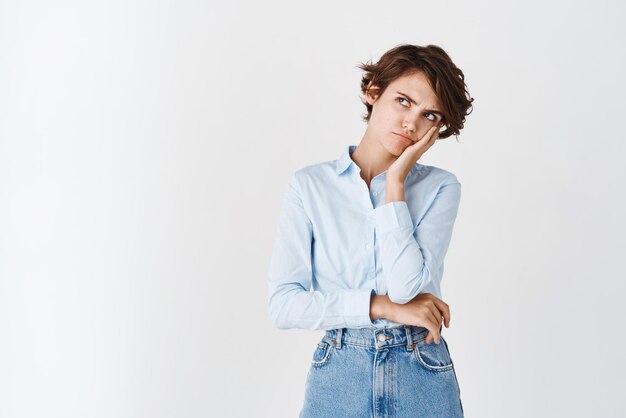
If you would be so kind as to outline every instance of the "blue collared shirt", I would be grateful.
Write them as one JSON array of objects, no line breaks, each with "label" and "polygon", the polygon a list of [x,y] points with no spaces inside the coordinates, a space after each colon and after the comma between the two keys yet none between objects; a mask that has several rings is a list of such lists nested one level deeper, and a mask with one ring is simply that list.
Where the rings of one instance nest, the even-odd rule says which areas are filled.
[{"label": "blue collared shirt", "polygon": [[393,303],[405,304],[420,293],[431,293],[441,299],[440,285],[444,269],[444,257],[448,249],[461,197],[461,185],[454,174],[440,168],[415,163],[405,180],[405,200],[385,203],[385,181],[387,170],[371,179],[370,189],[360,176],[360,167],[350,158],[357,145],[347,145],[339,159],[306,166],[294,172],[289,181],[280,213],[268,274],[268,311],[275,327],[283,329],[295,328],[312,330],[342,328],[384,328],[403,325],[386,319],[370,320],[370,297],[375,294],[386,294]]}]

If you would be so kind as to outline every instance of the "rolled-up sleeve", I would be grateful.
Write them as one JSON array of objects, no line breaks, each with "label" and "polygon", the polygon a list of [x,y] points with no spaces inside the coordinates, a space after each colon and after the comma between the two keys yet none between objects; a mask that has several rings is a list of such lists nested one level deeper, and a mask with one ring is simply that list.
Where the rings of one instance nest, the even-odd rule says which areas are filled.
[{"label": "rolled-up sleeve", "polygon": [[298,171],[292,175],[287,188],[280,213],[275,241],[273,247],[268,276],[268,300],[267,308],[274,326],[281,329],[297,328],[310,330],[342,328],[344,327],[357,328],[373,326],[370,316],[370,297],[375,293],[374,289],[341,289],[330,292],[311,291],[312,275],[312,258],[311,254],[313,235],[312,223],[305,211],[298,179]]},{"label": "rolled-up sleeve", "polygon": [[380,243],[382,268],[386,279],[389,300],[404,305],[420,293],[434,280],[440,280],[444,258],[449,247],[461,197],[461,184],[456,181],[446,183],[440,186],[432,202],[418,225],[414,226],[406,201],[395,201],[384,204],[373,210],[376,236]]}]

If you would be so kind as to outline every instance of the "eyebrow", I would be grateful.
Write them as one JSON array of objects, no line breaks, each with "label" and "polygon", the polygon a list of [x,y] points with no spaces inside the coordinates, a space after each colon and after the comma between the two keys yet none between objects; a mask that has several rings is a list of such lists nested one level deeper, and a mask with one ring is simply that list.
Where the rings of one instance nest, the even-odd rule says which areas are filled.
[{"label": "eyebrow", "polygon": [[[429,113],[437,114],[441,119],[443,115],[441,112],[435,109],[425,109],[426,112],[431,112]],[[416,105],[417,105],[417,102],[415,101],[410,97],[406,94],[398,91],[396,93],[404,96],[412,103]]]}]

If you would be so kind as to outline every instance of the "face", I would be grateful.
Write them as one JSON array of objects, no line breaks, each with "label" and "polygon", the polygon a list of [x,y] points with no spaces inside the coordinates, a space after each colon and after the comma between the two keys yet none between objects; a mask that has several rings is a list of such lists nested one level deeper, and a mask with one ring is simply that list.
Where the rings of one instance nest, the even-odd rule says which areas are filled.
[{"label": "face", "polygon": [[441,123],[442,118],[440,102],[436,94],[431,88],[425,75],[419,72],[397,78],[389,84],[381,96],[376,97],[377,91],[371,90],[372,95],[366,94],[366,99],[373,107],[367,129],[374,140],[379,142],[389,153],[398,156],[409,146],[421,138],[433,126]]}]

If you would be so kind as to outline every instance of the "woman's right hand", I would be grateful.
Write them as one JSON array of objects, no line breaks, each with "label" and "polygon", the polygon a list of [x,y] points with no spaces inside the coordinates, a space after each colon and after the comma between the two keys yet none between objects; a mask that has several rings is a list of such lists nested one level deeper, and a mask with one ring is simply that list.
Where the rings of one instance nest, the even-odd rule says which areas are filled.
[{"label": "woman's right hand", "polygon": [[440,342],[440,337],[439,330],[442,323],[442,317],[446,328],[449,328],[450,316],[449,306],[444,301],[429,293],[419,294],[410,301],[405,304],[401,304],[391,303],[391,308],[389,314],[390,320],[409,325],[419,326],[427,328],[429,332],[426,338],[426,343],[429,344],[434,340],[438,345]]}]

